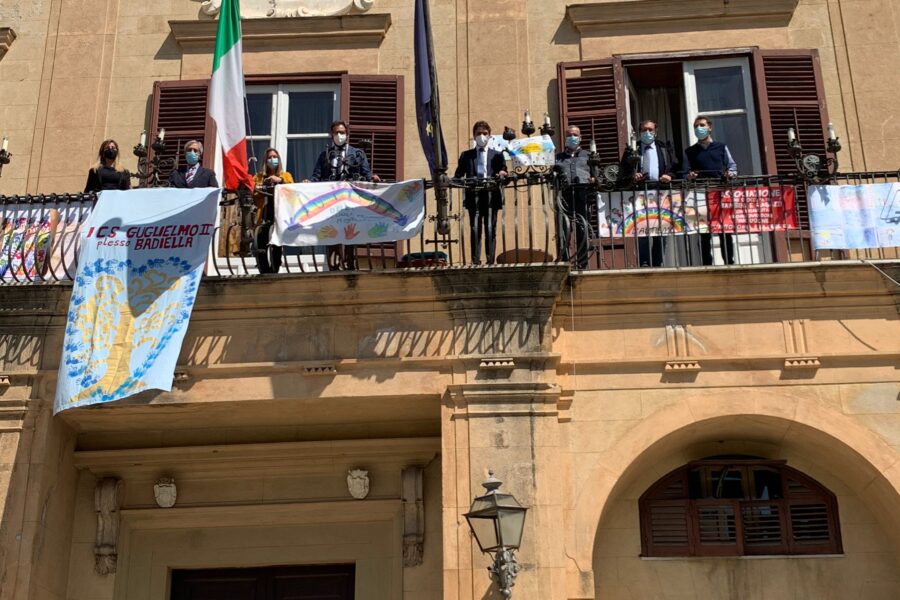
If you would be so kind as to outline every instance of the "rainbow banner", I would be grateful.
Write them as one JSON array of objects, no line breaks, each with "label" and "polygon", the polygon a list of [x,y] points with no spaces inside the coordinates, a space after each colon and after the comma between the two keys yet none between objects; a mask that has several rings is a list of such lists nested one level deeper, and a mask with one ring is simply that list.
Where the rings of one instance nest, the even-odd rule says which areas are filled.
[{"label": "rainbow banner", "polygon": [[275,227],[272,244],[285,246],[303,246],[381,243],[409,239],[419,234],[424,218],[424,183],[421,179],[392,183],[376,183],[343,181],[294,184],[275,186]]},{"label": "rainbow banner", "polygon": [[624,191],[598,194],[598,237],[623,237],[700,233],[709,232],[709,222],[706,198],[703,192],[692,192],[684,194],[679,190],[648,190],[646,191]]},{"label": "rainbow banner", "polygon": [[87,218],[93,206],[93,202],[70,202],[61,200],[38,203],[6,205],[0,209],[0,278],[20,282],[42,279],[52,281],[72,278],[75,274],[75,261],[79,227]]}]

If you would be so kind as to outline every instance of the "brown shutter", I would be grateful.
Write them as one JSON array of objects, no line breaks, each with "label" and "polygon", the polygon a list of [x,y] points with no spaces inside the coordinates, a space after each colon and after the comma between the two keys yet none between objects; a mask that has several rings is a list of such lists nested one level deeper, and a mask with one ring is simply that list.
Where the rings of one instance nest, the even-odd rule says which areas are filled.
[{"label": "brown shutter", "polygon": [[687,473],[687,469],[680,468],[661,479],[644,494],[639,501],[642,535],[642,556],[688,556],[692,554],[692,539],[694,526],[692,522]]},{"label": "brown shutter", "polygon": [[834,495],[810,478],[792,469],[786,471],[784,476],[788,508],[788,546],[792,554],[841,553],[842,548],[838,518],[837,502]]},{"label": "brown shutter", "polygon": [[370,147],[363,146],[369,159],[372,171],[384,180],[399,180],[403,178],[403,76],[369,75],[343,75],[342,79],[341,116],[347,121],[350,131],[350,144],[357,145],[364,139],[372,141]]},{"label": "brown shutter", "polygon": [[[213,127],[212,120],[208,118],[207,101],[209,80],[187,80],[183,81],[158,81],[154,83],[152,102],[151,125],[148,134],[148,146],[152,141],[160,128],[165,128],[166,151],[162,158],[177,158],[176,165],[182,162],[181,152],[185,143],[193,139],[201,141],[204,145],[204,166],[212,168],[215,154],[209,146],[213,143]],[[164,172],[163,177],[168,177],[168,173]]]},{"label": "brown shutter", "polygon": [[558,63],[558,80],[560,115],[560,140],[565,136],[565,128],[569,125],[577,125],[581,130],[583,147],[587,148],[591,140],[595,140],[601,161],[605,163],[618,163],[625,146],[626,135],[624,81],[621,60],[617,58],[600,60]]}]

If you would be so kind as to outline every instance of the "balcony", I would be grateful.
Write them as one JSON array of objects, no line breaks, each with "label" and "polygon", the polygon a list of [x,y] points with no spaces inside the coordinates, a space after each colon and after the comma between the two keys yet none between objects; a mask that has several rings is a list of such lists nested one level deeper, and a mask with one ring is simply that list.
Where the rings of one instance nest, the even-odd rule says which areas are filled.
[{"label": "balcony", "polygon": [[[354,271],[429,270],[484,267],[486,256],[473,257],[470,221],[474,214],[464,208],[465,193],[500,192],[504,206],[496,216],[496,265],[568,263],[577,271],[723,267],[737,268],[755,265],[828,261],[900,259],[900,248],[848,251],[816,251],[811,247],[806,183],[789,177],[763,176],[683,181],[637,186],[585,185],[559,190],[550,176],[533,172],[501,181],[453,180],[448,194],[447,233],[438,233],[439,206],[433,188],[426,193],[424,226],[416,239],[375,245],[346,247],[342,252],[323,246],[281,249],[267,245],[271,223],[272,194],[264,194],[258,205],[226,194],[207,266],[207,276],[224,278],[308,274],[350,269]],[[81,229],[97,199],[94,193],[0,196],[0,220],[4,225],[0,263],[0,285],[52,283],[73,280],[77,269],[77,253]],[[727,198],[739,194],[755,195],[793,188],[794,204],[785,203],[778,215],[763,214],[761,210],[735,207],[728,214],[710,202],[710,198]],[[899,172],[861,172],[836,175],[834,184],[886,183],[900,180]],[[638,204],[649,197],[660,199],[638,218]],[[573,196],[584,208],[573,211],[568,205]]]}]

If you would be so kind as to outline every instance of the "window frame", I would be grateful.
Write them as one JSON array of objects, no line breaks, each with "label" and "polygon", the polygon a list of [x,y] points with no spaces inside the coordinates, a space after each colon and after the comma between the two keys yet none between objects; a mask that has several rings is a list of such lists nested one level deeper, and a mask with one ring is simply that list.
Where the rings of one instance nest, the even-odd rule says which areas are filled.
[{"label": "window frame", "polygon": [[[692,462],[675,469],[652,484],[639,499],[639,513],[642,557],[701,557],[778,555],[791,556],[843,554],[841,530],[836,496],[819,482],[789,466],[782,460],[736,458],[732,459],[709,459]],[[703,480],[703,473],[710,474],[715,468],[741,472],[743,498],[718,498],[694,494],[691,485],[691,471],[701,472],[700,491],[709,487]],[[774,499],[752,498],[752,474],[758,469],[774,470],[779,473],[781,481],[781,497]],[[710,541],[715,534],[715,525],[710,530],[710,513],[709,508],[722,508],[722,515],[730,510],[730,527],[734,529],[734,543],[718,543]],[[795,533],[800,524],[817,528],[828,527],[828,539],[801,540]],[[755,515],[747,514],[757,507],[767,507],[777,514],[777,523],[761,510]],[[801,514],[798,507],[816,506],[816,512]],[[759,542],[777,531],[777,538],[771,543]],[[666,544],[665,539],[682,540]],[[706,509],[705,516],[701,517],[701,509]]]}]

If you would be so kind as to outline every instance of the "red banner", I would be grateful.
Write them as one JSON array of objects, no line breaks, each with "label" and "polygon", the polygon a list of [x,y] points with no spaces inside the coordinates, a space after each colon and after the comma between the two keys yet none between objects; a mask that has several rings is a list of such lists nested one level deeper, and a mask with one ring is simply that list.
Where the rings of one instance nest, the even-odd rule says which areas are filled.
[{"label": "red banner", "polygon": [[711,233],[755,233],[798,229],[798,224],[795,203],[795,189],[791,186],[777,186],[766,186],[738,187],[728,190],[708,190],[707,195],[709,214],[709,227]]}]

